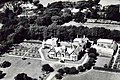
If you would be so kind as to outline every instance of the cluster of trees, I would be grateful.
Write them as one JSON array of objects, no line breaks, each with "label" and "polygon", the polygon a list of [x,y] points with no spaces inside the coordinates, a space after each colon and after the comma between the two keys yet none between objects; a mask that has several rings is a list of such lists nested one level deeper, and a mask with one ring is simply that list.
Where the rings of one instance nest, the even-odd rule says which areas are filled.
[{"label": "cluster of trees", "polygon": [[[111,30],[100,27],[88,28],[89,27],[79,26],[80,27],[72,26],[61,26],[54,24],[53,24],[48,27],[43,26],[41,27],[36,27],[32,28],[30,32],[28,33],[31,33],[32,35],[31,37],[31,39],[33,35],[33,37],[37,36],[38,39],[43,40],[43,38],[46,39],[51,38],[51,36],[53,37],[57,37],[62,41],[68,41],[72,40],[77,37],[78,34],[78,37],[83,37],[81,36],[85,35],[89,38],[93,40],[99,39],[100,38],[104,38],[113,39],[117,41],[119,41],[120,39],[120,31],[116,30]],[[35,30],[36,30],[36,32],[32,32]],[[32,34],[32,33],[36,33],[34,34]]]},{"label": "cluster of trees", "polygon": [[62,79],[64,74],[78,74],[80,72],[75,68],[77,67],[73,67],[69,68],[70,67],[66,67],[62,68],[57,71],[59,73],[55,75],[55,78],[58,79]]},{"label": "cluster of trees", "polygon": [[120,21],[120,11],[119,13],[120,10],[119,9],[120,5],[110,5],[106,11],[105,9],[106,15],[105,19],[111,20]]},{"label": "cluster of trees", "polygon": [[25,73],[21,73],[19,74],[15,77],[13,78],[16,80],[36,80],[38,79],[34,79],[30,77],[26,74]]},{"label": "cluster of trees", "polygon": [[93,65],[94,67],[97,57],[99,54],[97,53],[95,48],[91,48],[88,50],[88,54],[89,58],[88,62],[80,66],[78,66],[78,70],[79,72],[83,72],[87,70],[90,70],[92,67]]},{"label": "cluster of trees", "polygon": [[49,72],[53,72],[55,70],[48,64],[44,64],[42,67],[42,71],[45,71],[49,73]]}]

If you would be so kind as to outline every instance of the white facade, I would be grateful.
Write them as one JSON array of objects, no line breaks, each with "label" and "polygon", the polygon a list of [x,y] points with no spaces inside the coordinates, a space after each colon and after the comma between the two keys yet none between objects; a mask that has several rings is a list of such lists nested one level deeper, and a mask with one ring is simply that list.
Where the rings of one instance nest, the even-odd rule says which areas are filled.
[{"label": "white facade", "polygon": [[29,3],[30,4],[21,4],[20,6],[24,9],[29,9],[27,10],[33,9],[37,9],[37,6],[34,5]]},{"label": "white facade", "polygon": [[97,50],[97,54],[98,52],[100,57],[101,56],[112,57],[112,56],[114,52],[114,50],[109,48],[105,48],[95,45],[91,46]]},{"label": "white facade", "polygon": [[111,39],[98,39],[97,42],[97,46],[105,48],[109,48],[115,50],[117,49],[117,43]]},{"label": "white facade", "polygon": [[47,39],[47,40],[42,42],[42,47],[46,46],[51,47],[56,47],[57,45],[58,38],[50,38],[52,39]]},{"label": "white facade", "polygon": [[[50,50],[48,53],[49,53],[49,57],[55,59],[63,60],[76,61],[78,60],[78,53],[83,49],[78,48],[80,49],[75,48],[77,49],[72,48],[68,48],[61,46],[63,47],[54,47],[51,49]],[[78,51],[77,52],[77,50],[78,50]]]},{"label": "white facade", "polygon": [[97,45],[96,45],[91,46],[96,49],[100,56],[103,56],[112,57],[112,56],[115,50],[116,52],[117,48],[117,43],[111,39],[98,39],[97,41]]}]

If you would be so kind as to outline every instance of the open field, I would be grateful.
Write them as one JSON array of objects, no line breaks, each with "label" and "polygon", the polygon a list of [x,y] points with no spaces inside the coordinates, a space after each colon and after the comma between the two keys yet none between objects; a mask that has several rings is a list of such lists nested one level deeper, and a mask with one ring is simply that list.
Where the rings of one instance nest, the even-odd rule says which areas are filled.
[{"label": "open field", "polygon": [[[102,5],[118,4],[120,1],[119,0],[102,0],[100,1],[100,4],[102,4]],[[80,1],[80,0],[40,0],[40,1],[44,6],[47,6],[48,3],[51,3],[56,1],[73,1],[74,2],[74,1]],[[82,0],[81,1],[82,1]]]},{"label": "open field", "polygon": [[86,26],[90,28],[97,27],[103,27],[107,29],[114,30],[120,30],[120,25],[114,24],[106,24],[94,23],[86,23],[82,25]]},{"label": "open field", "polygon": [[109,63],[111,59],[112,58],[104,57],[96,57],[98,58],[96,62],[95,66],[100,67],[104,67],[105,64],[109,64]]},{"label": "open field", "polygon": [[116,24],[108,24],[94,23],[87,23],[87,22],[83,24],[82,23],[78,23],[73,21],[71,21],[68,23],[63,24],[63,26],[68,26],[73,25],[78,26],[76,27],[82,26],[90,28],[97,27],[104,27],[105,29],[116,30],[120,30],[120,25]]},{"label": "open field", "polygon": [[[25,72],[24,73],[28,74],[28,76],[35,78],[37,78],[38,80],[39,76],[40,76],[44,73],[41,72],[41,68],[42,64],[40,60],[30,59],[22,60],[21,58],[15,57],[6,56],[4,57],[0,57],[0,62],[7,61],[11,62],[11,66],[8,68],[0,68],[0,70],[1,70],[6,73],[8,74],[5,76],[6,77],[0,80],[14,80],[14,78],[17,74],[21,73]],[[30,63],[30,64],[27,63],[31,62]]]},{"label": "open field", "polygon": [[84,74],[73,75],[69,75],[63,78],[62,80],[120,80],[120,73],[110,72],[100,71],[94,70],[92,70]]}]

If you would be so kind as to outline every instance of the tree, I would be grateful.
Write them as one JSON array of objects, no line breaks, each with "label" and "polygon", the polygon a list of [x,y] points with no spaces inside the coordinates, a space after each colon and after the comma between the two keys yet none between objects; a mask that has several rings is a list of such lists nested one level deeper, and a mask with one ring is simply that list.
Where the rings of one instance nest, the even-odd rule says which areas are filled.
[{"label": "tree", "polygon": [[5,78],[3,77],[7,74],[5,73],[3,73],[1,74],[0,75],[0,79]]},{"label": "tree", "polygon": [[62,1],[57,1],[59,2],[54,2],[48,5],[47,4],[47,8],[56,8],[63,9],[64,7],[62,3]]},{"label": "tree", "polygon": [[104,68],[108,68],[108,65],[106,64],[105,63]]},{"label": "tree", "polygon": [[70,9],[66,8],[65,7],[63,14],[65,13],[73,15],[72,14],[72,13]]},{"label": "tree", "polygon": [[77,69],[75,67],[71,67],[69,73],[70,74],[78,74],[79,73]]},{"label": "tree", "polygon": [[16,80],[37,80],[30,77],[26,74],[25,73],[21,73],[19,74],[15,77],[13,78]]},{"label": "tree", "polygon": [[44,38],[43,33],[44,35],[44,29],[47,27],[43,26],[36,26],[34,27],[30,27],[29,32],[28,31],[29,38],[27,39],[33,39],[38,40],[36,39],[43,40]]},{"label": "tree", "polygon": [[96,4],[97,4],[101,1],[99,0],[94,0],[93,2]]},{"label": "tree", "polygon": [[68,67],[66,67],[63,69],[66,74],[69,74],[70,70],[70,68]]},{"label": "tree", "polygon": [[90,58],[88,62],[90,65],[91,66],[95,65],[95,61],[96,62],[94,58]]},{"label": "tree", "polygon": [[53,72],[55,70],[48,64],[44,64],[42,67],[43,72],[44,71]]},{"label": "tree", "polygon": [[88,53],[96,53],[96,49],[94,48],[90,48],[88,51]]},{"label": "tree", "polygon": [[56,72],[59,72],[59,74],[63,75],[65,72],[63,69],[60,69]]},{"label": "tree", "polygon": [[79,52],[78,59],[80,60],[84,55],[86,53],[84,49],[83,51]]},{"label": "tree", "polygon": [[91,69],[92,66],[88,63],[86,63],[82,66],[86,67],[84,68],[89,70],[90,69]]},{"label": "tree", "polygon": [[63,23],[67,23],[71,21],[72,19],[72,15],[67,13],[63,13],[63,16],[62,14],[61,18],[63,22]]},{"label": "tree", "polygon": [[85,21],[84,16],[85,18],[85,14],[79,11],[80,12],[75,13],[74,17],[74,21],[77,22],[79,22],[84,23]]},{"label": "tree", "polygon": [[33,0],[29,0],[30,3],[33,3]]},{"label": "tree", "polygon": [[90,48],[91,47],[91,43],[88,41],[87,40],[86,47],[86,48]]},{"label": "tree", "polygon": [[94,53],[90,53],[87,55],[91,58],[96,58],[97,57]]},{"label": "tree", "polygon": [[86,69],[82,66],[78,66],[78,71],[80,72],[84,72],[85,70]]},{"label": "tree", "polygon": [[43,9],[45,7],[41,4],[37,4],[38,9]]},{"label": "tree", "polygon": [[62,20],[60,16],[52,16],[51,19],[53,23],[62,24]]},{"label": "tree", "polygon": [[39,0],[34,0],[33,4],[34,2],[34,5],[38,6],[37,5],[39,4]]},{"label": "tree", "polygon": [[62,75],[60,74],[56,74],[55,77],[57,79],[62,79]]},{"label": "tree", "polygon": [[106,11],[106,19],[115,20],[116,21],[120,21],[120,16],[119,9],[119,5],[110,5]]},{"label": "tree", "polygon": [[51,16],[47,14],[44,16],[40,17],[39,16],[36,20],[37,25],[42,26],[47,26],[51,24],[52,23],[51,18]]},{"label": "tree", "polygon": [[1,67],[6,68],[6,67],[10,67],[11,65],[11,63],[7,61],[4,61],[1,65]]},{"label": "tree", "polygon": [[0,70],[0,79],[5,78],[3,77],[7,74],[6,73],[2,73],[4,72]]}]

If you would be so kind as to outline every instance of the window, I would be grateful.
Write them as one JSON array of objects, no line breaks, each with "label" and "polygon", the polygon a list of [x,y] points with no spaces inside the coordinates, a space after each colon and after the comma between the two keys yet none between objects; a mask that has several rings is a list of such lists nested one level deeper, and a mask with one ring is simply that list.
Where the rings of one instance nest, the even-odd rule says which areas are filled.
[{"label": "window", "polygon": [[103,44],[101,44],[101,47],[103,47]]}]

